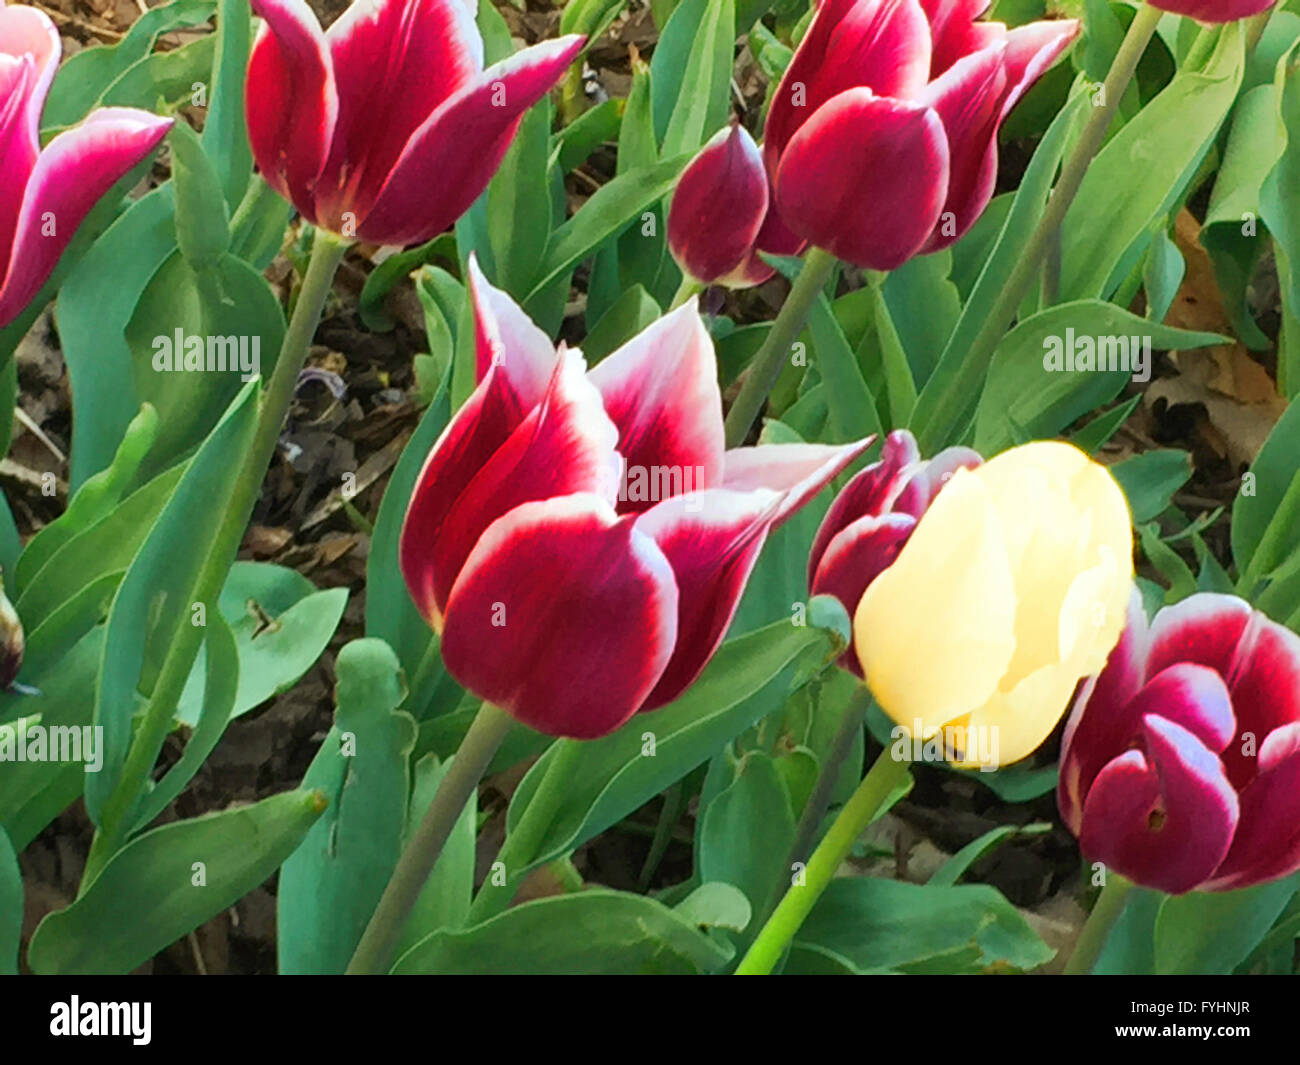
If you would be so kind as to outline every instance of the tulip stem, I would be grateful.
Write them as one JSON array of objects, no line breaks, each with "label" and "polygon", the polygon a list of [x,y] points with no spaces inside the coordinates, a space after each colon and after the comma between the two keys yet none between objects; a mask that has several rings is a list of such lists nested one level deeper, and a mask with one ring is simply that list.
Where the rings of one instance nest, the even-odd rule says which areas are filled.
[{"label": "tulip stem", "polygon": [[814,302],[834,270],[836,259],[829,252],[813,247],[808,250],[800,273],[794,283],[764,342],[752,361],[740,391],[733,402],[725,422],[727,447],[738,447],[744,442],[786,363],[794,343],[804,328]]},{"label": "tulip stem", "polygon": [[1067,975],[1090,974],[1098,960],[1113,928],[1124,909],[1133,886],[1132,882],[1110,871],[1100,895],[1083,928],[1074,950],[1063,972]]},{"label": "tulip stem", "polygon": [[736,975],[768,975],[778,963],[805,920],[860,836],[878,815],[890,797],[908,778],[910,763],[905,759],[895,759],[891,747],[886,747],[842,810],[809,860],[800,881],[791,886],[736,969]]},{"label": "tulip stem", "polygon": [[520,883],[520,877],[516,871],[526,867],[538,857],[538,851],[565,795],[572,789],[574,764],[582,750],[582,741],[558,739],[536,789],[514,828],[510,830],[494,862],[494,869],[501,868],[506,876],[503,884],[495,884],[491,875],[485,880],[471,906],[466,926],[477,925],[505,910],[513,899]]},{"label": "tulip stem", "polygon": [[[194,602],[215,605],[250,519],[275,450],[295,389],[338,267],[349,243],[333,234],[316,231],[309,265],[273,371],[261,399],[257,427],[241,473],[229,499],[214,501],[223,520],[194,586]],[[175,710],[194,663],[205,630],[200,626],[180,625],[167,651],[141,722],[132,739],[118,782],[103,806],[99,826],[93,839],[80,886],[83,893],[134,829],[132,818],[166,737],[172,728]]]},{"label": "tulip stem", "polygon": [[913,427],[923,455],[939,450],[953,432],[965,423],[967,409],[980,392],[982,380],[997,346],[1011,325],[1032,282],[1036,279],[1081,187],[1089,167],[1103,145],[1120,104],[1163,15],[1160,10],[1145,2],[1138,8],[1103,85],[1100,104],[1095,106],[1060,174],[1041,219],[1028,240],[979,333],[974,337],[956,373],[950,378],[923,423]]},{"label": "tulip stem", "polygon": [[514,720],[503,710],[485,701],[481,706],[454,757],[421,823],[404,850],[345,972],[350,975],[387,973],[391,967],[394,952],[411,912],[433,869],[452,830],[512,725]]},{"label": "tulip stem", "polygon": [[679,308],[683,305],[692,297],[703,291],[705,286],[684,273],[682,281],[675,294],[669,308],[670,312]]}]

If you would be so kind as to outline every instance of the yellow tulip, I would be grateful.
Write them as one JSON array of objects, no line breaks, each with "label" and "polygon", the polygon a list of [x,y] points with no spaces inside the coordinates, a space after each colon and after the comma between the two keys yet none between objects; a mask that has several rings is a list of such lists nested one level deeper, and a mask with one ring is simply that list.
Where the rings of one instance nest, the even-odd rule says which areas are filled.
[{"label": "yellow tulip", "polygon": [[1111,474],[1073,446],[1058,442],[1036,442],[1009,450],[974,470],[959,469],[925,513],[896,561],[873,581],[858,605],[854,620],[855,645],[868,686],[885,712],[913,739],[948,738],[947,756],[959,766],[993,768],[1028,757],[1050,734],[1066,710],[1079,680],[1101,671],[1123,628],[1133,575],[1131,518],[1126,498]]}]

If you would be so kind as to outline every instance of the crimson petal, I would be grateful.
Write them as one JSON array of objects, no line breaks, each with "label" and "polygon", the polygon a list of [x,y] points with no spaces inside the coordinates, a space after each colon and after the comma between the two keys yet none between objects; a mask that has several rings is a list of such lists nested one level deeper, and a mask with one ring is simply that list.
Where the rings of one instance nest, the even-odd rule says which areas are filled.
[{"label": "crimson petal", "polygon": [[1242,636],[1234,670],[1226,675],[1237,717],[1238,733],[1237,742],[1228,747],[1223,756],[1228,775],[1238,789],[1245,788],[1257,773],[1255,751],[1259,752],[1262,764],[1263,745],[1274,731],[1300,721],[1300,636],[1256,611]]},{"label": "crimson petal", "polygon": [[1271,732],[1259,750],[1259,774],[1240,792],[1241,814],[1231,848],[1208,887],[1217,891],[1243,887],[1291,874],[1300,868],[1300,721]]},{"label": "crimson petal", "polygon": [[492,524],[479,540],[450,593],[441,650],[447,669],[463,686],[541,733],[588,740],[613,732],[638,710],[662,674],[677,639],[678,596],[671,567],[655,543],[637,530],[631,519],[618,519],[607,503],[587,494],[519,505]]},{"label": "crimson petal", "polygon": [[772,524],[779,525],[811,499],[871,446],[875,437],[842,445],[829,445],[796,443],[763,445],[731,449],[725,453],[722,487],[736,491],[771,490],[780,494]]}]

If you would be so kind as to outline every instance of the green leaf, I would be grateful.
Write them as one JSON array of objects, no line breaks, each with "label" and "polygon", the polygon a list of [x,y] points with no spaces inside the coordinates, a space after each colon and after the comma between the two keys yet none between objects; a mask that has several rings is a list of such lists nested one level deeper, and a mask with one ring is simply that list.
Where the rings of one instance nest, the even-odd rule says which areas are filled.
[{"label": "green leaf", "polygon": [[234,637],[229,627],[221,617],[209,621],[204,648],[205,668],[203,678],[202,702],[196,714],[196,721],[181,756],[146,794],[136,818],[136,828],[142,828],[159,816],[196,774],[219,741],[233,715],[237,690],[241,679],[239,656]]},{"label": "green leaf", "polygon": [[673,908],[676,914],[696,927],[719,928],[739,932],[747,927],[752,917],[752,910],[744,894],[730,883],[706,882],[696,888]]},{"label": "green leaf", "polygon": [[[1239,572],[1244,572],[1274,525],[1277,530],[1269,538],[1281,544],[1294,545],[1295,540],[1285,532],[1295,529],[1295,509],[1285,506],[1288,497],[1294,498],[1300,484],[1300,403],[1291,403],[1272,430],[1246,476],[1233,504],[1231,523],[1232,554]],[[1285,555],[1275,560],[1269,559],[1270,569],[1285,560]]]},{"label": "green leaf", "polygon": [[1111,472],[1124,490],[1128,498],[1134,521],[1140,523],[1150,521],[1162,513],[1169,506],[1173,496],[1190,478],[1193,472],[1190,453],[1179,450],[1158,449],[1133,456],[1111,467]]},{"label": "green leaf", "polygon": [[486,195],[487,229],[492,248],[493,283],[520,300],[529,293],[545,255],[552,225],[550,196],[538,194],[548,185],[548,162],[552,110],[549,96],[544,98],[524,115],[518,131],[488,188]]},{"label": "green leaf", "polygon": [[989,831],[963,847],[930,876],[927,882],[929,886],[954,886],[972,866],[1002,843],[1018,835],[1037,834],[1049,831],[1053,827],[1045,822],[1025,826],[1003,825]]},{"label": "green leaf", "polygon": [[[1152,370],[1144,346],[1148,337],[1152,349],[1191,349],[1226,342],[1217,334],[1184,331],[1155,324],[1114,305],[1097,300],[1082,300],[1046,309],[1020,322],[997,346],[976,414],[975,449],[990,456],[1016,443],[1015,426],[1032,438],[1050,438],[1086,413],[1114,399],[1134,372]],[[1081,341],[1089,341],[1092,368],[1077,368],[1076,351]]]},{"label": "green leaf", "polygon": [[394,287],[417,269],[439,258],[450,264],[455,262],[455,238],[450,234],[445,233],[422,245],[392,254],[376,266],[367,277],[358,302],[358,312],[367,328],[379,332],[391,330],[395,322],[384,312],[383,303]]},{"label": "green leaf", "polygon": [[582,351],[589,365],[594,365],[627,342],[659,318],[661,312],[659,306],[640,284],[636,284],[626,290],[588,333],[582,344]]},{"label": "green leaf", "polygon": [[196,527],[194,515],[207,512],[213,502],[230,498],[235,480],[242,474],[245,452],[250,445],[257,418],[257,382],[249,382],[191,462],[128,569],[110,610],[95,705],[94,724],[103,728],[104,766],[100,773],[88,774],[85,792],[87,812],[97,825],[104,804],[117,786],[131,738],[131,725],[139,695],[151,692],[162,657],[183,626],[191,625],[197,581],[218,533],[220,522],[213,519]]},{"label": "green leaf", "polygon": [[172,152],[173,181],[175,188],[175,217],[177,240],[181,253],[192,268],[197,271],[212,269],[230,248],[231,240],[229,213],[222,191],[221,181],[216,169],[204,150],[197,134],[182,120],[173,125],[169,138]]},{"label": "green leaf", "polygon": [[661,974],[689,974],[717,972],[729,961],[731,952],[698,930],[688,919],[650,898],[600,889],[552,897],[519,905],[475,927],[460,931],[437,931],[400,956],[392,971],[396,974],[430,973],[461,975],[497,973],[551,975],[648,973]]},{"label": "green leaf", "polygon": [[[656,712],[639,714],[616,732],[599,740],[583,742],[573,755],[572,784],[539,846],[534,863],[515,872],[515,877],[568,851],[612,826],[711,757],[720,748],[782,703],[786,693],[781,677],[796,660],[815,652],[829,654],[829,635],[811,627],[797,627],[786,620],[724,644],[697,682],[674,702]],[[508,825],[513,829],[560,745],[579,741],[557,740],[522,780],[509,807]]]},{"label": "green leaf", "polygon": [[301,974],[343,974],[397,862],[405,824],[408,787],[408,756],[415,740],[415,726],[410,716],[396,709],[406,697],[399,664],[393,651],[379,639],[361,639],[347,644],[338,654],[335,722],[303,779],[303,787],[317,789],[331,799],[328,814],[317,821],[281,871],[277,901],[279,972]]},{"label": "green leaf", "polygon": [[294,850],[326,807],[326,798],[319,792],[300,790],[280,794],[253,804],[166,825],[141,835],[116,854],[74,904],[48,915],[37,928],[29,946],[28,961],[34,973],[46,974],[127,973],[231,905],[266,880]]},{"label": "green leaf", "polygon": [[[219,614],[234,636],[238,659],[239,684],[229,715],[232,719],[246,713],[293,686],[319,658],[337,629],[347,603],[348,591],[343,587],[317,591],[310,581],[293,570],[265,563],[236,562],[231,568],[217,604]],[[203,680],[206,667],[205,652],[199,654],[177,708],[177,720],[192,727],[199,719],[199,712],[205,698]]]},{"label": "green leaf", "polygon": [[1284,55],[1277,68],[1276,121],[1287,133],[1286,148],[1262,185],[1260,200],[1263,219],[1274,236],[1274,248],[1281,290],[1284,321],[1282,330],[1278,377],[1283,395],[1294,398],[1300,391],[1300,136],[1293,132],[1300,128],[1300,44],[1296,44]]},{"label": "green leaf", "polygon": [[992,970],[1028,970],[1046,963],[1055,955],[997,889],[984,885],[933,886],[870,878],[853,877],[833,879],[796,936],[796,944],[826,947],[849,961],[859,971],[887,968],[911,972],[976,972]]},{"label": "green leaf", "polygon": [[1153,232],[1143,272],[1143,283],[1148,303],[1146,317],[1154,322],[1163,322],[1181,286],[1186,273],[1186,263],[1181,251],[1169,235],[1165,225],[1158,225]]},{"label": "green leaf", "polygon": [[1223,892],[1197,892],[1169,898],[1161,909],[1155,923],[1154,971],[1161,974],[1228,974],[1249,955],[1264,937],[1300,887],[1300,873],[1279,880],[1249,888]]},{"label": "green leaf", "polygon": [[217,39],[216,35],[205,35],[174,50],[152,54],[131,67],[109,86],[99,101],[100,106],[134,107],[156,111],[170,110],[191,102],[196,83],[206,84],[213,68]]},{"label": "green leaf", "polygon": [[1083,427],[1071,435],[1071,442],[1087,453],[1094,454],[1102,448],[1128,419],[1141,401],[1141,395],[1136,395],[1106,412],[1099,415]]},{"label": "green leaf", "polygon": [[[735,38],[735,13],[733,0],[686,0],[674,14],[664,32],[665,41],[685,30],[686,23],[694,23],[689,52],[680,77],[669,82],[674,103],[661,136],[662,154],[666,157],[695,152],[726,122],[729,109]],[[660,107],[657,79],[668,72],[660,65],[657,47],[652,63],[652,84],[656,89],[656,113]]]},{"label": "green leaf", "polygon": [[[1060,291],[1064,301],[1109,296],[1142,256],[1151,228],[1180,201],[1236,99],[1244,68],[1244,53],[1240,23],[1226,28],[1211,64],[1203,71],[1181,71],[1171,84],[1119,131],[1093,161],[1063,226]],[[1124,196],[1116,198],[1115,189],[1124,188]]]},{"label": "green leaf", "polygon": [[178,28],[198,25],[210,19],[217,7],[215,0],[174,0],[174,2],[144,12],[134,22],[124,38],[115,45],[87,48],[66,59],[58,70],[43,111],[42,120],[44,129],[67,127],[81,120],[94,106],[109,86],[133,66],[148,56],[160,35]]},{"label": "green leaf", "polygon": [[17,975],[21,931],[24,907],[24,895],[22,879],[16,852],[6,833],[0,828],[0,975]]},{"label": "green leaf", "polygon": [[1115,922],[1092,971],[1095,975],[1136,974],[1155,974],[1154,945],[1154,931],[1159,912],[1170,897],[1159,891],[1135,886],[1131,890],[1124,908]]},{"label": "green leaf", "polygon": [[251,12],[248,0],[220,0],[216,51],[213,64],[212,87],[203,132],[203,148],[213,162],[226,204],[232,211],[242,201],[252,173],[253,161],[245,117],[245,82],[252,40]]},{"label": "green leaf", "polygon": [[544,259],[538,271],[539,280],[535,283],[526,303],[544,294],[548,288],[610,238],[617,235],[647,208],[656,203],[672,189],[680,172],[689,159],[683,155],[621,174],[599,189],[571,218],[552,233]]}]

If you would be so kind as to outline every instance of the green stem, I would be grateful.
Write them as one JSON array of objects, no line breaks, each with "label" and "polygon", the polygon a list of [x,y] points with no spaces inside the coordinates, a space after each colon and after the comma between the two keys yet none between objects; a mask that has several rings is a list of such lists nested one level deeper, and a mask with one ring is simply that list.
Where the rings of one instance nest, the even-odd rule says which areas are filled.
[{"label": "green stem", "polygon": [[[337,270],[348,245],[342,238],[317,230],[308,269],[273,372],[261,399],[258,424],[242,473],[229,500],[217,501],[224,518],[195,586],[194,601],[213,609],[241,542],[274,453],[297,382]],[[175,710],[194,663],[204,632],[202,626],[182,625],[169,647],[140,724],[133,738],[117,786],[104,805],[100,824],[91,846],[80,888],[84,891],[130,834],[135,807],[172,725]]]},{"label": "green stem", "polygon": [[703,291],[705,286],[688,275],[683,274],[683,279],[677,290],[669,307],[669,311],[675,310],[682,306],[692,297]]},{"label": "green stem", "polygon": [[801,272],[795,281],[763,344],[753,359],[741,389],[734,401],[726,418],[726,442],[728,447],[736,447],[743,443],[780,375],[794,343],[804,328],[815,300],[833,271],[836,261],[830,253],[814,247],[807,252]]},{"label": "green stem", "polygon": [[484,701],[454,757],[423,820],[405,848],[347,968],[348,975],[387,973],[392,964],[394,952],[411,912],[454,826],[512,725],[512,718],[502,710]]},{"label": "green stem", "polygon": [[1094,108],[1063,168],[1044,212],[980,330],[972,342],[958,370],[938,398],[924,425],[914,427],[924,455],[938,450],[955,426],[961,425],[972,398],[977,395],[995,349],[1011,325],[1077,195],[1091,163],[1103,145],[1121,101],[1136,72],[1140,60],[1155,33],[1163,12],[1145,3],[1137,11],[1104,83],[1102,103]]},{"label": "green stem", "polygon": [[886,746],[807,863],[803,882],[790,887],[737,968],[736,975],[768,975],[778,963],[806,918],[863,832],[874,819],[895,789],[907,779],[909,763],[905,760],[894,760],[890,748]]},{"label": "green stem", "polygon": [[581,741],[563,739],[556,741],[555,750],[534,793],[514,829],[510,831],[497,856],[496,863],[505,866],[505,884],[494,885],[492,875],[485,880],[472,904],[466,924],[472,926],[481,923],[503,911],[509,906],[520,884],[520,877],[513,871],[523,869],[538,856],[538,850],[572,781],[572,768],[582,749]]},{"label": "green stem", "polygon": [[1124,908],[1134,884],[1116,874],[1109,872],[1106,884],[1085,924],[1064,972],[1068,975],[1087,974],[1091,972],[1101,954],[1114,925]]}]

